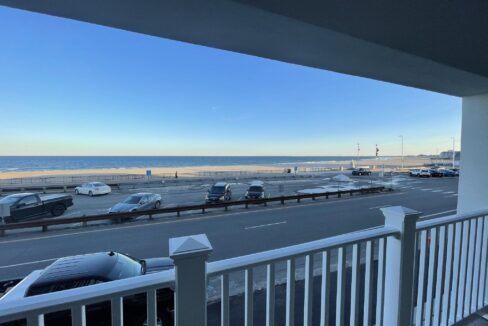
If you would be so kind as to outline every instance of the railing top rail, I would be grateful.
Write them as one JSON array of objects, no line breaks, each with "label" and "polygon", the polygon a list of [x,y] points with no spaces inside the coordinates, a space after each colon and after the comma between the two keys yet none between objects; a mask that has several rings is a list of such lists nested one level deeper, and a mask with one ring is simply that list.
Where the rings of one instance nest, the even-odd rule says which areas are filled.
[{"label": "railing top rail", "polygon": [[36,313],[43,314],[51,312],[66,310],[74,306],[91,304],[109,300],[115,296],[122,297],[145,292],[151,289],[160,289],[169,287],[173,287],[175,277],[174,270],[169,270],[132,278],[128,278],[89,286],[40,295],[9,301],[0,299],[0,323],[16,320],[24,318],[28,314]]},{"label": "railing top rail", "polygon": [[208,264],[207,271],[207,276],[215,276],[258,266],[297,257],[320,252],[348,245],[381,238],[388,236],[399,236],[400,232],[394,228],[382,226],[382,227],[373,228],[355,232],[344,234],[310,242],[286,247],[233,258],[212,262]]},{"label": "railing top rail", "polygon": [[416,227],[418,231],[429,229],[435,227],[442,226],[454,223],[460,222],[474,218],[488,216],[488,210],[481,210],[462,214],[455,214],[442,217],[438,217],[426,220],[418,221]]}]

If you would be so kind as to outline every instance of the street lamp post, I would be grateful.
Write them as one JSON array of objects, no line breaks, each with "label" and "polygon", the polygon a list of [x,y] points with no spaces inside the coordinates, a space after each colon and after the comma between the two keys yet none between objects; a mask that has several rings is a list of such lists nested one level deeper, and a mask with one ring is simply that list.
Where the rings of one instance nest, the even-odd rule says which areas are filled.
[{"label": "street lamp post", "polygon": [[455,166],[455,137],[452,137],[453,142],[452,155],[452,167],[454,170]]},{"label": "street lamp post", "polygon": [[401,138],[401,166],[403,170],[404,167],[404,139],[403,135],[398,136]]}]

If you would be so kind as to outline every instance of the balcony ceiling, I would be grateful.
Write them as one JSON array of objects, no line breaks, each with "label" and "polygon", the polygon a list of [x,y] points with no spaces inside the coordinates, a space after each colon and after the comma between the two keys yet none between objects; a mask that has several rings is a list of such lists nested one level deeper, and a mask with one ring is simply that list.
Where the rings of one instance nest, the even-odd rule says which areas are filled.
[{"label": "balcony ceiling", "polygon": [[488,2],[484,0],[457,1],[453,0],[415,0],[409,1],[371,0],[299,0],[144,0],[0,0],[1,5],[59,16],[151,35],[243,53],[286,62],[380,80],[458,96],[467,96],[488,92]]}]

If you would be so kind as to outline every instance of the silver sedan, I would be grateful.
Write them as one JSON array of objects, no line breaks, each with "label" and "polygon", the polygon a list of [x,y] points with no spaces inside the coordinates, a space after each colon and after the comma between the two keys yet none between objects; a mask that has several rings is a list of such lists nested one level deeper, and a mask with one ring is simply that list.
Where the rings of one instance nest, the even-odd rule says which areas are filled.
[{"label": "silver sedan", "polygon": [[117,213],[128,212],[141,211],[160,208],[161,203],[162,199],[159,194],[149,193],[137,193],[131,195],[122,202],[117,204],[110,208],[109,213]]}]

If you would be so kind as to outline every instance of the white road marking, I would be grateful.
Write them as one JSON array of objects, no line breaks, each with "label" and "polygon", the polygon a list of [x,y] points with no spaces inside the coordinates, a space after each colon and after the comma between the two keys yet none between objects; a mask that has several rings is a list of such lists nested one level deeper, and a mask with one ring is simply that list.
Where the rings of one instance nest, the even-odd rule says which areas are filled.
[{"label": "white road marking", "polygon": [[248,230],[253,229],[266,227],[278,225],[282,224],[286,224],[288,222],[286,221],[283,221],[274,223],[259,225],[246,227],[243,229]]},{"label": "white road marking", "polygon": [[434,189],[429,188],[423,188],[419,190],[424,191],[430,191]]},{"label": "white road marking", "polygon": [[456,192],[452,191],[447,191],[443,192],[443,194],[453,194]]},{"label": "white road marking", "polygon": [[[111,231],[116,230],[121,230],[137,228],[152,227],[156,225],[175,223],[186,223],[194,221],[204,220],[218,218],[222,218],[230,216],[242,215],[256,213],[257,212],[254,210],[239,212],[219,214],[207,216],[194,217],[183,219],[174,219],[158,222],[150,222],[152,223],[123,226],[92,230],[88,230],[55,235],[48,236],[44,236],[4,241],[0,241],[0,245],[35,240],[39,240],[66,237],[73,235],[96,233]],[[289,209],[294,209],[308,206],[329,205],[346,202],[353,201],[365,200],[379,197],[377,196],[373,196],[369,197],[358,197],[327,202],[326,201],[318,202],[303,203],[299,205],[288,206],[284,206],[272,208],[261,209],[261,211],[273,211]],[[382,197],[387,197],[405,195],[405,193],[391,193],[378,195]]]},{"label": "white road marking", "polygon": [[51,258],[53,259],[49,259],[34,261],[21,263],[9,265],[0,266],[0,269],[4,269],[9,268],[22,266],[35,264],[47,262],[53,261],[58,259],[60,258]]},{"label": "white road marking", "polygon": [[443,190],[432,190],[433,193],[443,192]]},{"label": "white road marking", "polygon": [[456,209],[452,209],[452,210],[445,211],[431,214],[426,215],[422,215],[421,218],[423,218],[435,216],[439,215],[446,214],[454,212],[456,212]]},{"label": "white road marking", "polygon": [[393,206],[391,205],[382,205],[380,206],[376,206],[369,208],[370,210],[384,208]]}]

